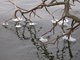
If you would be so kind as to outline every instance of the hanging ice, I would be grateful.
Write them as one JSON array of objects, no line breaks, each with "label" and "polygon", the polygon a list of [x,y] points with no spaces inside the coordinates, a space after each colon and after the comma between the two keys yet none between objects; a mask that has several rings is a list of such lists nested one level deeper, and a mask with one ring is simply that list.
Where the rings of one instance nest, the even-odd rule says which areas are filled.
[{"label": "hanging ice", "polygon": [[65,22],[67,22],[68,24],[69,21],[66,17],[64,21]]},{"label": "hanging ice", "polygon": [[[59,21],[58,19],[54,19],[56,20],[51,20],[51,21],[54,25],[58,20],[59,22],[58,23],[61,27],[62,25],[62,23],[65,27],[66,26],[70,25],[68,24],[69,20],[67,19],[66,18],[63,22],[63,20]],[[64,25],[63,23],[64,22]]]},{"label": "hanging ice", "polygon": [[17,18],[14,19],[12,19],[12,21],[17,22],[20,20]]},{"label": "hanging ice", "polygon": [[56,24],[56,21],[55,20],[51,20],[52,23],[55,24]]},{"label": "hanging ice", "polygon": [[8,22],[3,22],[2,25],[5,26],[9,25]]},{"label": "hanging ice", "polygon": [[21,21],[25,21],[26,20],[20,17],[17,18],[13,19],[12,20],[12,21],[17,22]]},{"label": "hanging ice", "polygon": [[41,36],[39,40],[42,42],[47,42],[48,40],[49,39],[45,39],[42,37]]},{"label": "hanging ice", "polygon": [[54,24],[59,20],[57,19],[53,20],[50,21]]},{"label": "hanging ice", "polygon": [[64,25],[63,22],[64,21],[59,21],[58,24],[61,25],[62,25],[63,23],[64,26],[68,26],[68,24],[65,20],[64,23]]},{"label": "hanging ice", "polygon": [[19,24],[14,27],[18,28],[21,28],[22,26]]},{"label": "hanging ice", "polygon": [[25,21],[25,19],[18,17],[18,20],[21,21]]},{"label": "hanging ice", "polygon": [[[76,39],[70,36],[69,41],[71,42],[75,42],[76,40]],[[69,37],[65,36],[61,38],[64,40],[68,40],[68,38]]]},{"label": "hanging ice", "polygon": [[35,23],[29,23],[29,25],[33,26],[37,24]]}]

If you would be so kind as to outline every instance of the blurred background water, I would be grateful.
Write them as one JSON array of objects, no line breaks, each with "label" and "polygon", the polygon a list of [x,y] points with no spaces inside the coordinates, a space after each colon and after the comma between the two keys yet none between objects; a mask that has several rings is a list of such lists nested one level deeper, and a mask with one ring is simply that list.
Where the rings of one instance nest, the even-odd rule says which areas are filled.
[{"label": "blurred background water", "polygon": [[[18,37],[14,34],[15,33],[6,29],[0,25],[0,56],[0,60],[39,60],[36,53],[37,52],[36,48],[29,39],[28,41],[26,41],[28,40],[24,41],[18,39]],[[15,6],[14,6],[10,3],[6,1],[8,0],[0,0],[0,23],[1,25],[1,22],[7,20],[12,17],[13,17],[15,9],[16,9]],[[42,10],[38,10],[37,13],[39,15],[43,18],[41,19],[40,19],[36,17],[34,18],[33,16],[31,20],[35,21],[36,22],[40,24],[38,25],[44,27],[44,28],[41,33],[42,33],[48,30],[49,28],[50,30],[51,24],[50,20],[53,18],[48,14],[47,13],[43,8]],[[29,10],[38,5],[41,3],[41,0],[10,0],[12,1],[19,6],[25,9]],[[79,47],[80,43],[80,29],[79,29],[73,33],[73,35],[77,40],[75,44],[73,46],[73,52],[74,56],[73,60],[79,60],[80,58],[80,45]],[[63,6],[59,6],[57,7],[52,8],[54,7],[52,7],[48,8],[55,17],[56,18],[60,18],[63,11],[62,12]],[[75,4],[77,5],[74,7],[72,5],[73,9],[72,11],[71,9],[71,13],[79,17],[80,17],[80,4],[76,2]],[[54,12],[54,11],[58,9],[58,11]],[[50,0],[47,2],[48,3]]]}]

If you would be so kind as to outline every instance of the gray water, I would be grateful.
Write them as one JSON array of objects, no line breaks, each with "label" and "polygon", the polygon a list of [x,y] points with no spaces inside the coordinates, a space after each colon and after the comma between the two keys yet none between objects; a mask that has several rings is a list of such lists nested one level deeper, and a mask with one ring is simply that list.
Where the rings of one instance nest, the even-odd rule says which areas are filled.
[{"label": "gray water", "polygon": [[[22,41],[24,40],[19,40],[17,36],[16,36],[14,32],[11,31],[6,29],[0,25],[0,55],[0,60],[39,60],[36,53],[37,51],[35,46],[34,46],[30,40]],[[7,20],[12,17],[13,17],[15,9],[16,9],[15,6],[14,6],[11,4],[6,1],[8,0],[0,0],[0,24],[1,24],[2,21]],[[36,17],[34,19],[34,17],[32,18],[33,20],[34,21],[40,24],[38,25],[43,27],[45,28],[40,33],[40,34],[48,30],[49,28],[50,30],[51,24],[50,19],[51,21],[52,17],[48,15],[46,11],[44,11],[44,9],[42,10],[38,10],[37,13],[43,18],[41,19],[40,19]],[[26,8],[27,10],[31,9],[41,3],[41,0],[11,0],[19,6],[23,8]],[[74,36],[77,40],[77,41],[73,46],[73,48],[72,46],[74,56],[73,60],[80,60],[80,29],[78,30],[77,31],[73,33],[73,38]],[[55,17],[56,18],[60,18],[61,16],[62,10],[60,9],[63,9],[63,6],[59,6],[57,7],[50,7],[49,9],[53,14]],[[72,9],[75,9],[71,11],[71,13],[76,15],[76,16],[80,17],[80,7],[79,7],[80,5],[76,2],[75,4],[77,5]],[[53,11],[58,10],[56,9],[58,9],[60,10],[54,13]],[[55,10],[53,9],[55,8]]]}]

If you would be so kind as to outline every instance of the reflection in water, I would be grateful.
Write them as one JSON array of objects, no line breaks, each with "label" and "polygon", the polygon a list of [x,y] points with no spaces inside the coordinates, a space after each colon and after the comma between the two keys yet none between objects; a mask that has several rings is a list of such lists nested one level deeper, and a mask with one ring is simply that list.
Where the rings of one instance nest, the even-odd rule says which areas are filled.
[{"label": "reflection in water", "polygon": [[[27,20],[27,21],[26,23],[26,19],[23,25],[19,22],[15,21],[12,25],[12,21],[7,22],[10,24],[11,22],[11,26],[5,25],[1,25],[4,27],[15,32],[16,32],[17,35],[20,40],[31,40],[34,46],[36,46],[36,48],[38,51],[37,50],[37,55],[40,60],[48,59],[49,60],[57,60],[55,59],[60,60],[66,60],[66,56],[67,57],[71,60],[73,56],[72,55],[71,49],[69,44],[71,43],[67,40],[59,41],[58,37],[59,38],[58,36],[56,40],[57,41],[53,44],[51,44],[51,46],[55,46],[56,48],[57,49],[52,48],[56,51],[55,52],[54,54],[53,51],[49,51],[48,46],[48,44],[43,43],[45,42],[40,41],[40,38],[37,37],[37,33],[40,33],[38,32],[42,30],[39,28],[41,27],[38,27],[40,30],[37,31],[36,29],[36,25],[31,25],[28,23],[32,23]],[[22,27],[19,28],[15,27],[17,24],[20,24]],[[58,45],[62,44],[64,46],[61,47]],[[12,26],[13,24],[13,28]],[[53,33],[53,35],[54,35],[54,34]],[[50,34],[50,36],[51,36],[51,35]],[[69,46],[68,47],[68,45],[69,45]],[[69,52],[69,53],[68,54],[68,52]]]}]

